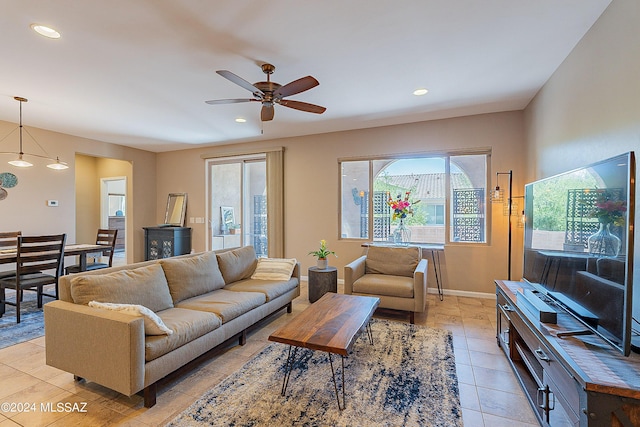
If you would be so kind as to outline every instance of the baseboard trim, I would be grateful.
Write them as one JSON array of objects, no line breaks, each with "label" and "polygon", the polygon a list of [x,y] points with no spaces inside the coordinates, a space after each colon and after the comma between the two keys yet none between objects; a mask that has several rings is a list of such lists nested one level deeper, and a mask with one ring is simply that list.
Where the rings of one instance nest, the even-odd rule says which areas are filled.
[{"label": "baseboard trim", "polygon": [[[496,299],[495,293],[490,293],[467,291],[451,289],[446,289],[442,291],[444,295],[458,296],[465,297],[475,298],[492,299]],[[438,290],[434,288],[428,288],[427,292],[431,294],[437,294]],[[308,283],[308,276],[301,276],[300,280]],[[344,285],[344,279],[338,279],[338,285]]]},{"label": "baseboard trim", "polygon": [[[465,297],[477,298],[490,299],[496,299],[496,295],[494,293],[490,293],[467,291],[450,289],[446,289],[442,291],[444,295],[458,296]],[[430,288],[426,291],[431,294],[437,294],[438,290],[434,288]]]}]

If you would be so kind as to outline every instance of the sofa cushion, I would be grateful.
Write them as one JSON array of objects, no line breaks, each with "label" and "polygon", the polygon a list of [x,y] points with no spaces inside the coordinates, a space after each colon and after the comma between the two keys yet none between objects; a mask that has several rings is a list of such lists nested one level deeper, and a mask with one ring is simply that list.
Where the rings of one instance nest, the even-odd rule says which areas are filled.
[{"label": "sofa cushion", "polygon": [[155,312],[174,307],[162,267],[158,263],[134,269],[121,270],[107,274],[89,275],[79,274],[72,278],[70,286],[71,294],[74,303],[86,305],[91,301],[125,304],[136,304],[144,306]]},{"label": "sofa cushion", "polygon": [[396,247],[370,246],[368,249],[365,262],[365,274],[384,274],[400,276],[412,277],[421,257],[421,252],[419,247]]},{"label": "sofa cushion", "polygon": [[168,327],[174,331],[173,335],[157,336],[147,336],[145,339],[145,361],[149,362],[210,332],[217,329],[221,326],[221,321],[219,317],[212,313],[202,311],[188,310],[177,308],[172,308],[156,313]]},{"label": "sofa cushion", "polygon": [[263,293],[253,292],[237,292],[223,289],[211,292],[207,294],[191,298],[178,303],[176,307],[187,309],[214,313],[221,318],[223,324],[265,303],[267,299]]},{"label": "sofa cushion", "polygon": [[265,280],[271,280],[286,281],[290,279],[296,264],[298,260],[294,259],[270,258],[261,258],[263,257],[257,259],[257,264],[253,273],[250,279]]},{"label": "sofa cushion", "polygon": [[414,298],[414,285],[413,278],[409,278],[404,276],[400,276],[377,274],[366,274],[353,283],[353,293],[389,296],[408,298]]},{"label": "sofa cushion", "polygon": [[252,246],[246,246],[233,250],[217,254],[219,268],[226,284],[232,283],[239,280],[250,278],[255,269],[257,262],[255,250]]},{"label": "sofa cushion", "polygon": [[184,258],[172,258],[162,259],[160,263],[164,271],[167,281],[170,293],[174,304],[191,297],[204,294],[211,291],[224,287],[225,283],[218,267],[217,255],[213,252],[206,252],[201,254]]},{"label": "sofa cushion", "polygon": [[258,292],[264,294],[268,302],[294,289],[298,286],[298,278],[290,278],[292,279],[279,281],[273,280],[247,279],[232,283],[228,285],[223,289],[236,292]]},{"label": "sofa cushion", "polygon": [[174,332],[167,327],[161,319],[152,311],[144,306],[133,304],[125,304],[103,303],[92,301],[87,304],[91,307],[121,312],[122,313],[144,318],[144,323],[145,335],[170,335]]}]

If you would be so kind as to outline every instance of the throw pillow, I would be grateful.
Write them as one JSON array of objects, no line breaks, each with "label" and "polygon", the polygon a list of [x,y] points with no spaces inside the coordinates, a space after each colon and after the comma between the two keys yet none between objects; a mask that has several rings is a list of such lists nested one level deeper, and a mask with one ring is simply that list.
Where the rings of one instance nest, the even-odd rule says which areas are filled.
[{"label": "throw pillow", "polygon": [[79,274],[72,278],[70,284],[70,292],[74,303],[87,305],[91,301],[127,304],[137,304],[145,306],[155,312],[174,307],[164,272],[159,263],[154,264],[134,269],[125,269],[106,274]]},{"label": "throw pillow", "polygon": [[141,305],[129,304],[125,304],[103,303],[95,301],[90,301],[88,305],[91,307],[115,311],[135,316],[140,316],[144,317],[144,321],[145,335],[169,335],[173,334],[173,330],[169,329],[159,317],[151,310]]},{"label": "throw pillow", "polygon": [[229,284],[244,279],[250,278],[254,271],[257,263],[255,249],[251,246],[245,246],[240,248],[217,254],[219,267],[226,284]]},{"label": "throw pillow", "polygon": [[207,293],[225,287],[225,282],[219,269],[216,254],[213,252],[206,252],[201,254],[186,257],[162,259],[160,263],[164,271],[167,280],[170,293],[174,304],[189,298]]},{"label": "throw pillow", "polygon": [[267,280],[277,280],[286,281],[290,279],[296,264],[297,260],[293,259],[263,258],[258,258],[257,266],[250,279]]}]

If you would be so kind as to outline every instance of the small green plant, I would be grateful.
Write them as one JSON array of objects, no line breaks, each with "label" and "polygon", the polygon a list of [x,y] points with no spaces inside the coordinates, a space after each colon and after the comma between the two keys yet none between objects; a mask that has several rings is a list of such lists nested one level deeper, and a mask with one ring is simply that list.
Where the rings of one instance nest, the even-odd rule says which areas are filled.
[{"label": "small green plant", "polygon": [[320,241],[320,247],[318,250],[309,252],[308,255],[313,255],[319,259],[326,259],[328,255],[333,255],[337,257],[337,256],[334,251],[328,250],[326,243],[326,239],[325,241],[324,239]]}]

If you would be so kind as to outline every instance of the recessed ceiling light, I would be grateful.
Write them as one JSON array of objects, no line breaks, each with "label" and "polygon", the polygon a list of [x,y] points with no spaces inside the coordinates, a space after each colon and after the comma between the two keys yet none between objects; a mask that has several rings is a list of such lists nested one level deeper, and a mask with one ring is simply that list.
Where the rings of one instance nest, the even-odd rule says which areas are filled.
[{"label": "recessed ceiling light", "polygon": [[239,117],[234,120],[238,123],[245,123],[246,121],[246,119],[241,117]]},{"label": "recessed ceiling light", "polygon": [[413,94],[417,96],[421,96],[427,94],[428,92],[428,90],[424,88],[421,88],[414,91]]},{"label": "recessed ceiling light", "polygon": [[30,27],[39,34],[43,36],[48,38],[57,39],[61,37],[60,33],[54,29],[50,27],[43,25],[33,23]]}]

